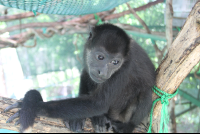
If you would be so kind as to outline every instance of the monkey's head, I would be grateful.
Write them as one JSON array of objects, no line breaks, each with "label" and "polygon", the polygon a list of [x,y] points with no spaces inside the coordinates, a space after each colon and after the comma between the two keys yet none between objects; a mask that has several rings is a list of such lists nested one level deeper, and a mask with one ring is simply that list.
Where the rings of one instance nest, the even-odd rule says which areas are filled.
[{"label": "monkey's head", "polygon": [[102,83],[109,79],[115,72],[119,70],[125,61],[129,50],[129,47],[130,39],[126,33],[121,29],[113,25],[109,24],[102,24],[91,29],[88,40],[87,41],[85,47],[85,65],[89,74],[91,78],[91,79],[97,83]]}]

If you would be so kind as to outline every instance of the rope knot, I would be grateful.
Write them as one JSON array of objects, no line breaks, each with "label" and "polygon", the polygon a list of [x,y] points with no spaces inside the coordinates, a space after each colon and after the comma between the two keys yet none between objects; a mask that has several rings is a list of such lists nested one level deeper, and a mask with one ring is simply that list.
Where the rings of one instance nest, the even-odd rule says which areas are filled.
[{"label": "rope knot", "polygon": [[169,99],[173,98],[178,92],[178,88],[177,91],[173,94],[169,94],[161,90],[155,86],[151,89],[161,98],[157,98],[157,99],[153,101],[153,104],[150,115],[150,123],[148,133],[151,133],[152,123],[153,113],[153,109],[155,105],[158,101],[161,101],[162,106],[161,113],[160,128],[159,133],[164,133],[162,132],[166,133],[168,132],[168,128],[167,125],[169,121],[169,117],[167,107],[168,104],[169,106]]},{"label": "rope knot", "polygon": [[161,98],[161,104],[164,104],[169,105],[169,103],[168,99],[166,95],[162,95]]}]

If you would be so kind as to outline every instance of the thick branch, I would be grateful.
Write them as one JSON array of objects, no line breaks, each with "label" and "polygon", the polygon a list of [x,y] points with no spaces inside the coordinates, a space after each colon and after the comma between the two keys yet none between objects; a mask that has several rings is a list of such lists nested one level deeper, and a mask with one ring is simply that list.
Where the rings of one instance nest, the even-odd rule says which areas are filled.
[{"label": "thick branch", "polygon": [[[199,21],[200,15],[199,13],[200,9],[200,2],[198,2],[194,7],[186,21],[186,22],[181,31],[173,43],[170,47],[169,50],[164,59],[160,65],[157,70],[157,73],[156,86],[162,90],[168,93],[174,93],[181,83],[190,72],[195,65],[200,61],[200,25]],[[154,108],[153,121],[154,130],[157,132],[158,130],[160,114],[161,109],[162,105],[159,101]],[[153,97],[153,101],[154,100],[158,97],[154,93]]]}]

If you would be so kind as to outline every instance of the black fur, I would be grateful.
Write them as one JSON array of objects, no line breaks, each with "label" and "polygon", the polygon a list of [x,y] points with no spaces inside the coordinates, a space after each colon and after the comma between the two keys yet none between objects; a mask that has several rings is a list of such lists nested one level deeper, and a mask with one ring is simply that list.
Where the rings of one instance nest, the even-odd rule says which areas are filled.
[{"label": "black fur", "polygon": [[[91,118],[94,128],[96,128],[96,132],[104,132],[106,127],[111,122],[114,132],[132,132],[133,130],[143,119],[150,111],[152,104],[152,87],[155,83],[155,71],[154,66],[143,49],[138,44],[128,37],[128,36],[122,29],[110,24],[104,24],[99,26],[94,27],[87,42],[86,41],[84,56],[85,64],[81,75],[80,90],[79,97],[65,100],[55,101],[43,102],[40,95],[34,90],[29,91],[25,96],[20,113],[20,122],[24,131],[28,126],[24,124],[32,125],[36,115],[41,115],[50,117],[63,119],[68,127],[75,131],[83,128],[85,118]],[[87,57],[90,50],[92,50],[99,47],[104,48],[109,55],[117,54],[121,54],[123,58],[123,62],[109,78],[103,82],[99,83],[94,81],[90,76],[91,75],[89,70],[90,66],[88,60],[91,60],[91,56]],[[77,123],[81,127],[75,127]],[[97,62],[93,58],[92,62]]]}]

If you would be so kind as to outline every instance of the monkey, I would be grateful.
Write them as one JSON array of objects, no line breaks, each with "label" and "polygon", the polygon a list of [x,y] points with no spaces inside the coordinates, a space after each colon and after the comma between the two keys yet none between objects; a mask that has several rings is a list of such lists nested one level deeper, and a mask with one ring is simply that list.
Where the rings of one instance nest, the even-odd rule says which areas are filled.
[{"label": "monkey", "polygon": [[84,65],[80,78],[80,83],[79,96],[76,98],[72,98],[63,100],[43,102],[41,94],[36,90],[31,90],[26,93],[23,101],[10,106],[5,109],[6,112],[14,108],[21,108],[18,112],[9,118],[9,122],[19,116],[20,132],[26,132],[32,128],[36,116],[40,115],[53,118],[58,118],[62,119],[67,127],[74,131],[78,131],[83,129],[86,117],[92,119],[92,124],[96,132],[107,132],[108,127],[112,127],[114,132],[119,133],[128,133],[133,131],[136,126],[140,124],[143,119],[147,116],[150,111],[152,104],[152,88],[155,84],[156,75],[154,66],[147,54],[124,30],[110,23],[105,23],[91,28],[89,35],[84,47],[84,51],[83,55]]}]

